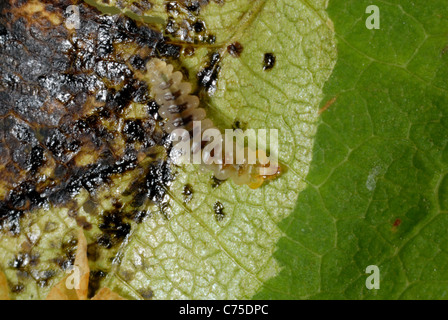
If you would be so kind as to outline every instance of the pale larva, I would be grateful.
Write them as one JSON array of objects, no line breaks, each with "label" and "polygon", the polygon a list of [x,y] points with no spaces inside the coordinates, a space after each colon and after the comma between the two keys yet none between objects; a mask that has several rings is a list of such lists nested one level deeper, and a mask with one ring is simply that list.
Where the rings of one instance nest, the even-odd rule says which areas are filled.
[{"label": "pale larva", "polygon": [[[165,126],[166,133],[171,133],[176,129],[184,129],[188,132],[191,143],[191,151],[192,155],[199,153],[207,146],[207,142],[202,141],[198,144],[193,136],[193,124],[200,122],[201,129],[198,133],[202,136],[207,129],[215,129],[214,125],[211,120],[206,118],[206,113],[204,109],[199,107],[199,97],[190,94],[192,88],[190,83],[186,82],[182,82],[182,73],[178,71],[173,72],[173,66],[159,59],[154,58],[147,63],[147,80],[149,80],[151,87],[151,91],[156,101],[160,106],[159,111],[159,115],[166,121]],[[268,166],[259,162],[260,157],[266,157],[264,150],[256,150],[256,163],[250,164],[246,160],[241,164],[229,164],[225,159],[229,157],[234,157],[237,151],[230,155],[224,152],[222,164],[201,162],[201,166],[212,171],[217,179],[221,180],[232,179],[237,185],[241,185],[245,184],[254,189],[260,187],[266,179],[279,175],[280,167],[275,163],[275,174],[267,176],[260,173],[262,168]],[[249,148],[235,144],[234,148],[244,148],[244,155],[248,154]]]}]

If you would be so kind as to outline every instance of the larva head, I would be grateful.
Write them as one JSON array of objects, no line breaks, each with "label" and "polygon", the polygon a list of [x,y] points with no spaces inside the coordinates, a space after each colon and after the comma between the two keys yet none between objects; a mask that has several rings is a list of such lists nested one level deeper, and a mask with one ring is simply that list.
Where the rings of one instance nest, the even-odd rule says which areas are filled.
[{"label": "larva head", "polygon": [[[262,186],[264,182],[275,179],[281,175],[282,171],[280,164],[276,161],[271,160],[264,164],[257,162],[257,173],[253,177],[248,185],[251,189],[256,189]],[[257,152],[257,159],[267,159],[265,151],[258,149]]]},{"label": "larva head", "polygon": [[257,176],[259,177],[255,177],[248,185],[251,189],[257,189],[262,186],[264,182],[264,178],[261,176]]}]

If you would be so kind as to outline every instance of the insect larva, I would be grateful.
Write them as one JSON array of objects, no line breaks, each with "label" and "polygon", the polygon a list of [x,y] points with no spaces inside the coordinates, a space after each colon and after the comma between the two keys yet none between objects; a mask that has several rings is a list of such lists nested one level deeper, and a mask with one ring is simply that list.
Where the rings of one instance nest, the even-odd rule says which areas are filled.
[{"label": "insect larva", "polygon": [[[204,109],[198,107],[200,102],[198,97],[190,94],[192,88],[190,83],[186,82],[182,82],[182,73],[174,70],[173,66],[159,59],[154,58],[148,62],[147,68],[149,81],[151,85],[151,91],[156,101],[160,106],[158,113],[166,122],[165,127],[166,133],[171,133],[176,129],[184,129],[191,135],[186,138],[193,138],[193,126],[195,121],[200,121],[201,127],[200,134],[202,135],[206,129],[216,129],[212,121],[206,118],[206,113]],[[231,178],[237,185],[241,185],[245,184],[254,189],[260,187],[268,177],[260,174],[260,168],[267,167],[258,161],[260,155],[266,156],[263,150],[257,150],[256,164],[250,164],[246,161],[242,164],[227,164],[230,162],[224,160],[231,155],[223,153],[223,164],[210,164],[202,163],[201,166],[212,171],[217,179],[224,180]],[[193,155],[202,151],[208,143],[201,142],[200,144],[194,142],[194,139],[190,139],[191,143],[191,152]],[[244,155],[248,154],[248,148],[240,146],[234,142],[234,148],[244,148]],[[279,173],[279,168],[277,164],[276,168],[277,172],[275,176]]]}]

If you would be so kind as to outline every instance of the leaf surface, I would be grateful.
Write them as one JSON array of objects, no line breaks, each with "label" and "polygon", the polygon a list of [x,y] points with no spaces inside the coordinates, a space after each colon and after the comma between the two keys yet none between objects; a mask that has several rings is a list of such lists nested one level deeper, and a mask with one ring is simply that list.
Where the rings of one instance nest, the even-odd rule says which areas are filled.
[{"label": "leaf surface", "polygon": [[[366,1],[330,1],[328,12],[335,25],[339,56],[334,72],[325,89],[326,96],[321,104],[323,112],[318,126],[307,188],[300,194],[294,213],[279,225],[286,234],[279,242],[275,257],[280,261],[283,268],[279,276],[266,282],[269,286],[259,292],[256,298],[292,299],[311,298],[354,299],[446,299],[447,263],[447,187],[448,135],[447,124],[448,30],[447,9],[442,0],[429,3],[402,1],[375,1],[380,10],[381,24],[380,30],[367,30],[365,9],[373,3]],[[366,289],[366,267],[374,264],[380,269],[380,290]]]}]

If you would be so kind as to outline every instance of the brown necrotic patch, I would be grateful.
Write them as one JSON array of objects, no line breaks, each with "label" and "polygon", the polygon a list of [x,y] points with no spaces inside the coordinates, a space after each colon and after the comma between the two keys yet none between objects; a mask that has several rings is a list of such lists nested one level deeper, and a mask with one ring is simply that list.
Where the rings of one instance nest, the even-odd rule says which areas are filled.
[{"label": "brown necrotic patch", "polygon": [[93,297],[100,288],[101,281],[107,276],[107,272],[106,272],[102,270],[91,270],[90,273],[89,277],[88,296],[89,299]]},{"label": "brown necrotic patch", "polygon": [[[148,154],[153,154],[156,147],[167,148],[166,135],[158,122],[157,113],[158,106],[151,99],[146,82],[141,81],[137,73],[142,71],[147,61],[153,57],[179,57],[180,47],[167,42],[159,31],[120,15],[102,15],[96,9],[76,0],[64,0],[56,2],[47,0],[31,1],[7,0],[0,3],[0,228],[15,233],[20,232],[20,217],[29,210],[50,205],[66,205],[83,188],[93,195],[98,187],[108,184],[115,177],[139,167]],[[153,183],[146,181],[140,187],[151,201],[156,205],[169,182],[166,175]],[[73,4],[78,6],[80,13],[80,29],[66,29],[65,22],[67,18],[66,8]],[[131,117],[127,111],[136,103],[148,111],[144,116]],[[105,230],[115,227],[114,223],[106,224]],[[135,214],[137,220],[141,220],[141,214]]]},{"label": "brown necrotic patch", "polygon": [[168,17],[165,28],[165,33],[171,36],[177,40],[186,43],[207,43],[211,44],[215,42],[216,37],[209,32],[204,21],[199,18],[200,12],[209,2],[203,0],[199,1],[181,0],[179,1],[170,1],[166,2],[165,6]]},{"label": "brown necrotic patch", "polygon": [[183,202],[186,204],[190,202],[193,197],[194,192],[192,186],[190,184],[186,184],[188,185],[185,185],[182,193],[183,197]]}]

